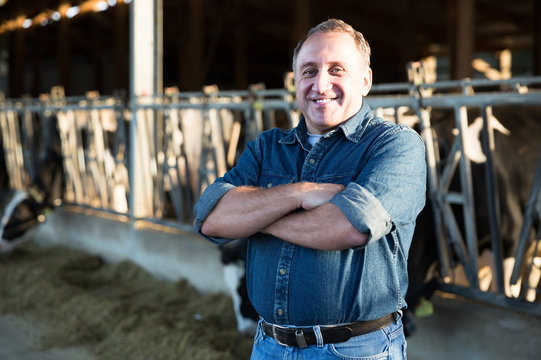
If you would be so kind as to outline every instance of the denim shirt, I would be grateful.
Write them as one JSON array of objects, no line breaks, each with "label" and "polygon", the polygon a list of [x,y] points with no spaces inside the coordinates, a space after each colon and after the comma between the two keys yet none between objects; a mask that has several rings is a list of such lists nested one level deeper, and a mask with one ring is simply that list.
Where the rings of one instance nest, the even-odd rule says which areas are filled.
[{"label": "denim shirt", "polygon": [[[273,236],[257,233],[249,238],[247,258],[247,286],[250,299],[258,313],[265,321],[277,324],[303,326],[338,324],[375,319],[406,307],[405,298],[408,283],[407,258],[417,216],[425,204],[426,176],[425,147],[419,135],[407,126],[399,125],[373,117],[369,106],[365,100],[359,112],[340,126],[322,137],[313,147],[309,143],[304,118],[295,129],[288,130],[274,129],[261,133],[256,140],[248,144],[235,167],[206,188],[195,207],[195,228],[201,234],[201,224],[218,201],[226,192],[237,186],[269,187],[297,182],[340,183],[347,187],[330,200],[341,210],[357,230],[370,236],[368,242],[357,248],[338,251],[321,251],[291,244]],[[222,244],[230,240],[206,237],[211,243]]]}]

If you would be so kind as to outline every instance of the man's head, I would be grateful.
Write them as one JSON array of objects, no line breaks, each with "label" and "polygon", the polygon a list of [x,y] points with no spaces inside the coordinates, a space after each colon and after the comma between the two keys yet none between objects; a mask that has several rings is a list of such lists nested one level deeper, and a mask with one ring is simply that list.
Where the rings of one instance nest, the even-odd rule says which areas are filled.
[{"label": "man's head", "polygon": [[316,134],[323,134],[335,128],[355,114],[362,105],[362,98],[368,94],[372,81],[372,73],[369,67],[370,61],[370,48],[363,35],[341,20],[331,19],[318,25],[309,31],[305,38],[299,42],[294,53],[293,64],[299,107],[305,116],[308,132]]}]

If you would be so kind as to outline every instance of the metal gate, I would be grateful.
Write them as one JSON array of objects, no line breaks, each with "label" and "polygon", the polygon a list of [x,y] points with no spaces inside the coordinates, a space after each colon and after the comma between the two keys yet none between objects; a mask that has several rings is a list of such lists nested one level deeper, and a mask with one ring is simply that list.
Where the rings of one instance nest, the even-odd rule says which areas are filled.
[{"label": "metal gate", "polygon": [[[79,98],[64,97],[61,87],[38,99],[1,99],[0,104],[0,127],[3,151],[11,188],[24,189],[34,175],[41,149],[47,148],[51,123],[59,131],[66,185],[64,193],[66,203],[125,215],[134,222],[150,221],[192,231],[193,206],[203,189],[216,178],[232,167],[241,151],[261,131],[275,126],[286,127],[295,126],[299,119],[291,73],[286,75],[283,89],[267,89],[262,85],[255,85],[246,90],[221,92],[216,86],[205,87],[201,92],[183,93],[174,88],[166,89],[163,95],[142,98],[130,103],[121,96],[102,97],[94,92]],[[538,244],[541,234],[541,153],[534,174],[523,174],[532,177],[529,200],[524,205],[524,219],[517,244],[511,276],[506,278],[499,231],[501,218],[494,164],[494,131],[490,122],[493,106],[507,105],[516,107],[541,106],[540,77],[517,78],[499,81],[469,80],[426,83],[422,66],[413,63],[409,70],[411,82],[405,83],[374,85],[368,100],[376,113],[397,122],[417,121],[427,152],[429,198],[433,204],[442,289],[476,299],[540,315],[538,276],[541,266]],[[475,200],[470,161],[466,154],[465,144],[466,129],[472,124],[467,111],[473,108],[478,109],[482,120],[481,135],[486,161],[484,167],[495,288],[490,291],[481,288],[479,280],[479,260]],[[441,154],[433,127],[434,113],[438,108],[452,111],[456,134],[446,154]],[[458,264],[464,269],[467,285],[460,286],[447,280]],[[509,294],[506,289],[522,280],[519,294]],[[458,187],[451,187],[451,183],[458,180]]]},{"label": "metal gate", "polygon": [[[409,68],[410,84],[391,84],[375,88],[372,94],[379,92],[392,92],[393,96],[374,95],[368,100],[382,116],[389,108],[394,121],[403,122],[404,115],[409,110],[419,122],[419,128],[427,150],[428,180],[429,197],[432,203],[439,256],[440,273],[443,278],[448,278],[458,264],[463,266],[468,284],[460,286],[450,281],[443,281],[440,287],[448,291],[483,301],[527,311],[541,315],[541,306],[528,301],[539,301],[539,274],[541,267],[541,253],[538,245],[541,235],[541,177],[541,150],[534,174],[522,174],[526,177],[533,176],[529,199],[524,212],[524,219],[517,245],[511,275],[508,266],[504,266],[500,233],[501,215],[498,198],[498,186],[495,175],[494,158],[494,129],[491,123],[493,106],[511,106],[519,108],[541,106],[540,77],[517,78],[499,81],[477,80],[448,81],[435,83],[426,83],[422,63],[412,63]],[[480,288],[479,275],[479,247],[476,228],[477,224],[475,199],[479,194],[474,194],[471,163],[466,153],[465,134],[472,121],[468,115],[468,109],[477,108],[482,119],[481,136],[482,147],[486,160],[484,165],[486,200],[490,227],[492,274],[495,289],[491,292]],[[440,157],[439,145],[434,132],[431,115],[437,109],[450,109],[454,114],[455,136],[446,157]],[[511,294],[510,288],[521,280],[522,284],[518,293]],[[459,178],[459,187],[451,189],[452,177]],[[463,218],[457,220],[457,214],[451,207],[459,207]],[[541,134],[532,133],[532,139],[541,139]]]}]

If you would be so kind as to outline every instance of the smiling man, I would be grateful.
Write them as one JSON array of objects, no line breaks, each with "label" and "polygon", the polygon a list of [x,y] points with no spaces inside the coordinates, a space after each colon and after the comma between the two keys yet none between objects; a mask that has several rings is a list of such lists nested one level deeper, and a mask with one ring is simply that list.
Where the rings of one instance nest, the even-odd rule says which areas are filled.
[{"label": "smiling man", "polygon": [[335,128],[358,112],[362,105],[363,99],[369,92],[372,82],[372,73],[368,63],[369,49],[361,37],[364,51],[362,53],[355,43],[355,39],[349,34],[344,32],[319,32],[308,38],[296,54],[294,68],[297,92],[297,99],[307,123],[308,131],[313,134],[324,134]]},{"label": "smiling man", "polygon": [[363,35],[341,20],[331,19],[313,28],[295,49],[293,62],[299,107],[303,115],[297,127],[290,130],[273,129],[262,133],[246,148],[235,167],[208,187],[195,206],[195,228],[208,240],[219,245],[236,238],[248,238],[247,267],[247,286],[250,299],[261,318],[255,338],[251,359],[326,359],[370,357],[400,359],[406,357],[406,345],[401,318],[407,287],[407,257],[417,216],[425,204],[425,166],[424,147],[419,135],[409,128],[374,117],[364,98],[371,88],[370,49]]}]

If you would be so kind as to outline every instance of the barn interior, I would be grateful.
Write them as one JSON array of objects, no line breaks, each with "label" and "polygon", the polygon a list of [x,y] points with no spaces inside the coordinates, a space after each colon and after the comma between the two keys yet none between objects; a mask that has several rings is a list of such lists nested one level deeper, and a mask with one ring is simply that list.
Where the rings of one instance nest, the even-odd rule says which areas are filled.
[{"label": "barn interior", "polygon": [[[271,2],[254,0],[161,0],[156,2],[161,10],[157,23],[159,27],[157,42],[161,58],[163,86],[177,86],[183,91],[199,90],[205,85],[216,84],[221,89],[245,89],[250,84],[263,83],[268,88],[282,88],[284,73],[289,72],[293,49],[297,42],[311,26],[331,17],[341,18],[361,31],[371,45],[374,83],[383,83],[407,81],[406,63],[429,57],[437,59],[437,80],[541,75],[541,0],[450,0],[442,1],[420,0],[369,0],[360,2],[347,0],[276,0]],[[130,0],[0,0],[0,89],[9,99],[27,95],[35,97],[57,85],[63,86],[67,95],[81,95],[92,89],[106,95],[129,90],[130,83]]]},{"label": "barn interior", "polygon": [[[177,210],[171,203],[179,202],[163,169],[197,170],[209,161],[202,156],[190,163],[189,154],[176,152],[179,138],[202,146],[216,156],[218,145],[232,151],[233,161],[250,137],[250,121],[265,119],[276,108],[265,109],[253,96],[250,85],[259,84],[256,89],[282,89],[278,96],[281,116],[294,108],[292,95],[284,85],[284,75],[290,71],[292,52],[298,40],[315,24],[332,17],[341,18],[362,32],[371,45],[374,85],[395,85],[407,94],[389,106],[398,122],[398,115],[411,116],[408,65],[421,60],[434,65],[434,81],[458,80],[471,79],[496,81],[522,78],[521,82],[498,83],[492,100],[462,85],[447,99],[453,106],[444,105],[429,94],[422,101],[448,111],[450,123],[468,126],[483,111],[491,113],[494,99],[527,109],[506,121],[538,123],[541,94],[541,0],[272,0],[0,0],[0,120],[14,121],[23,131],[0,139],[0,147],[6,144],[6,164],[0,155],[0,187],[9,185],[11,175],[21,175],[20,189],[27,185],[31,168],[38,162],[38,136],[32,137],[36,126],[57,121],[64,137],[73,141],[61,150],[65,165],[72,166],[70,195],[61,206],[52,211],[34,235],[40,246],[61,245],[101,256],[110,264],[129,259],[156,277],[170,281],[186,279],[200,292],[226,292],[219,249],[194,234],[189,214],[177,215],[194,204],[185,199],[184,209]],[[450,297],[437,297],[435,316],[419,319],[419,336],[411,340],[412,359],[462,357],[485,359],[537,357],[540,315],[541,257],[529,252],[523,257],[534,260],[537,280],[528,290],[533,300],[508,294],[509,279],[501,274],[482,279],[475,263],[465,271],[477,280],[487,280],[482,290],[470,277],[458,291],[449,282],[441,290]],[[133,84],[149,74],[159,96],[164,89],[173,87],[209,102],[217,88],[233,94],[225,94],[230,118],[195,106],[180,126],[181,106],[157,98],[152,104],[136,103],[129,95],[149,95]],[[528,194],[541,143],[535,141],[535,127],[523,128],[524,137],[513,143],[523,151],[505,166],[515,169],[529,162],[515,187]],[[183,136],[188,122],[206,125],[217,118],[232,126],[218,135],[226,141],[207,141],[213,136]],[[453,110],[465,104],[476,109],[475,116],[452,115]],[[134,20],[134,2],[150,5],[151,11]],[[148,133],[135,137],[140,124],[149,124]],[[51,102],[59,93],[74,98],[70,101]],[[151,50],[149,64],[134,63],[141,57]],[[122,206],[111,206],[119,188]],[[465,155],[456,155],[455,168],[461,168]],[[490,206],[483,203],[478,213],[488,216]],[[193,203],[199,192],[185,190]],[[177,187],[183,191],[190,186],[177,179]],[[7,160],[20,154],[11,170]],[[99,150],[89,139],[102,139]],[[185,99],[177,93],[169,98],[181,102]],[[0,135],[5,135],[8,126],[1,122]],[[494,346],[494,337],[507,339]],[[486,263],[499,258],[488,254]],[[456,199],[458,194],[437,194]],[[162,143],[152,141],[165,134]],[[148,201],[141,207],[138,196]],[[496,132],[497,141],[507,137]],[[462,193],[460,201],[472,200]],[[522,336],[523,331],[531,331],[532,336]],[[174,167],[164,160],[173,158]],[[239,90],[251,89],[248,96]],[[232,141],[235,128],[238,142]],[[476,260],[474,246],[470,255]],[[450,296],[457,293],[462,300]]]}]

